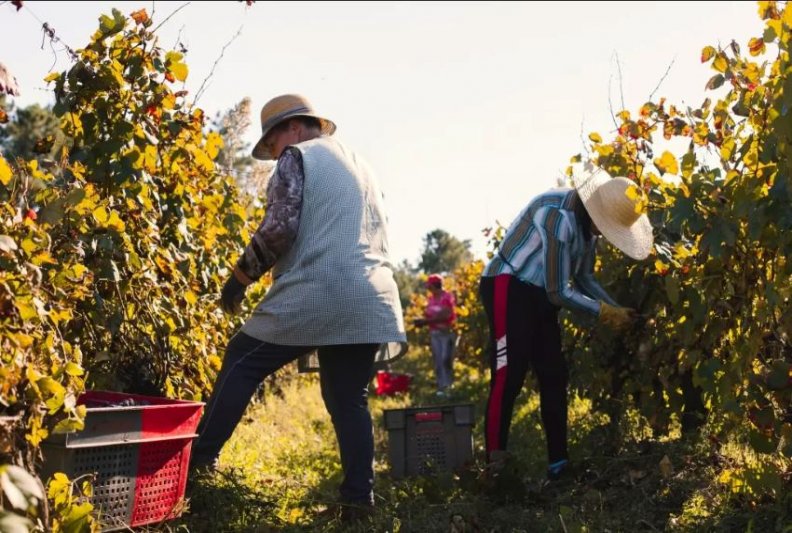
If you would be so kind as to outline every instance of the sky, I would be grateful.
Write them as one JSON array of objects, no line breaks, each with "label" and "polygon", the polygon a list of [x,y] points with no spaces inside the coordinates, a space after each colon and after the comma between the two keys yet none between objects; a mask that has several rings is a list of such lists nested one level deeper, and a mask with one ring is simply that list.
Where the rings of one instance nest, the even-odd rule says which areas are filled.
[{"label": "sky", "polygon": [[68,69],[68,55],[42,41],[41,23],[46,21],[71,48],[82,48],[98,26],[98,17],[115,7],[125,14],[145,7],[157,24],[172,14],[159,31],[163,47],[171,49],[179,38],[186,47],[190,74],[185,85],[194,95],[228,44],[198,104],[212,116],[249,96],[253,103],[253,124],[246,139],[253,144],[258,139],[258,112],[267,100],[285,92],[306,94],[318,111],[338,125],[337,135],[373,166],[385,195],[392,260],[418,262],[425,234],[439,227],[460,239],[470,239],[474,255],[483,258],[488,248],[482,230],[499,222],[506,227],[534,195],[556,186],[571,156],[586,150],[583,139],[596,130],[606,139],[614,132],[611,114],[625,108],[635,113],[651,94],[682,104],[698,105],[707,97],[704,86],[713,73],[699,58],[705,45],[727,45],[734,39],[743,46],[763,30],[755,2],[320,2],[203,2],[151,2],[25,2],[21,11],[0,0],[0,60],[16,77],[22,90],[16,105],[52,104],[53,96],[42,79],[51,71]]}]

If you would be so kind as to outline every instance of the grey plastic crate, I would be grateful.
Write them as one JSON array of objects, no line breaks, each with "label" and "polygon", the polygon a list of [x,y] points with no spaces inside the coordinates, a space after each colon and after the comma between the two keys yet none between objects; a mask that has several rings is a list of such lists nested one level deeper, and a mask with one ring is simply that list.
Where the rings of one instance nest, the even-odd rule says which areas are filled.
[{"label": "grey plastic crate", "polygon": [[392,476],[398,478],[414,475],[425,475],[440,471],[453,471],[472,461],[473,455],[472,429],[474,425],[474,404],[447,405],[384,410],[384,424],[388,432],[389,458]]}]

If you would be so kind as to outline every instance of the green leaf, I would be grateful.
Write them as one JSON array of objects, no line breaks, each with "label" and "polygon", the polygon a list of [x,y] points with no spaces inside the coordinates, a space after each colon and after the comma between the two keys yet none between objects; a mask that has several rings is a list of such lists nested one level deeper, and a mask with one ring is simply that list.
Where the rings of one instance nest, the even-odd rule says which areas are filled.
[{"label": "green leaf", "polygon": [[767,386],[772,390],[781,390],[786,388],[792,384],[792,364],[787,363],[784,361],[778,360],[773,362],[771,369],[767,377]]},{"label": "green leaf", "polygon": [[679,294],[680,290],[679,281],[673,276],[670,275],[665,278],[665,285],[666,293],[672,305],[677,305],[679,301]]},{"label": "green leaf", "polygon": [[53,225],[61,221],[65,213],[64,209],[65,199],[56,199],[45,206],[38,212],[38,219],[40,223],[45,223]]},{"label": "green leaf", "polygon": [[40,391],[45,392],[49,394],[58,394],[65,395],[65,388],[57,381],[50,377],[43,377],[36,381],[36,384]]},{"label": "green leaf", "polygon": [[768,436],[756,430],[752,429],[749,433],[749,442],[754,450],[760,453],[766,453],[768,454],[776,452],[780,439],[774,435]]},{"label": "green leaf", "polygon": [[104,35],[105,37],[110,36],[123,30],[126,22],[126,19],[121,12],[114,8],[112,10],[112,18],[106,15],[101,15],[99,19],[100,25],[100,30]]},{"label": "green leaf", "polygon": [[781,434],[782,432],[783,441],[781,451],[787,458],[792,458],[792,424],[786,424],[782,427]]},{"label": "green leaf", "polygon": [[70,418],[67,418],[60,421],[54,426],[53,430],[53,434],[61,434],[74,432],[84,430],[84,421]]},{"label": "green leaf", "polygon": [[705,87],[708,90],[714,90],[722,86],[725,80],[724,76],[721,74],[717,74],[710,78]]},{"label": "green leaf", "polygon": [[73,362],[68,362],[64,368],[66,374],[73,376],[79,376],[84,374],[84,369],[77,364]]},{"label": "green leaf", "polygon": [[89,525],[90,513],[93,509],[93,505],[86,502],[78,505],[74,505],[70,508],[69,512],[63,521],[63,527],[64,533],[80,533],[90,530]]},{"label": "green leaf", "polygon": [[72,207],[77,205],[82,202],[86,195],[85,189],[81,188],[76,188],[78,189],[74,189],[68,193],[65,199],[65,205]]},{"label": "green leaf", "polygon": [[696,157],[694,151],[689,151],[683,156],[682,161],[682,176],[688,178],[692,175],[696,162]]}]

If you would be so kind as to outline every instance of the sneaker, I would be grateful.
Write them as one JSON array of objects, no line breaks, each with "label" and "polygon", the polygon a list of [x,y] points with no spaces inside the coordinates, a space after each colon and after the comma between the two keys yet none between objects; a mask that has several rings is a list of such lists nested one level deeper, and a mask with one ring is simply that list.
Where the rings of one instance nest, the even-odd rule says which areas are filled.
[{"label": "sneaker", "polygon": [[563,459],[556,462],[547,467],[547,481],[559,481],[563,478],[569,477],[570,470],[569,465],[569,459]]}]

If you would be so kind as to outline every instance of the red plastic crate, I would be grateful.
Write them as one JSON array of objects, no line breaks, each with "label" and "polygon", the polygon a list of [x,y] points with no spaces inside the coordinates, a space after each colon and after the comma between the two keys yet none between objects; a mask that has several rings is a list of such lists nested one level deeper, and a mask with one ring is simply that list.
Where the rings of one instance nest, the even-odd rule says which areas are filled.
[{"label": "red plastic crate", "polygon": [[377,371],[376,378],[377,383],[376,390],[376,395],[393,395],[400,392],[405,392],[408,390],[411,379],[411,375],[405,374],[394,373],[383,371]]},{"label": "red plastic crate", "polygon": [[[54,435],[42,443],[45,460],[42,475],[46,479],[56,472],[63,472],[72,479],[87,474],[94,475],[92,501],[103,532],[160,522],[180,516],[185,489],[192,441],[203,409],[203,403],[104,391],[89,391],[80,396],[78,403],[88,407],[83,431],[59,435]],[[120,407],[117,403],[132,400],[136,405]]]}]

